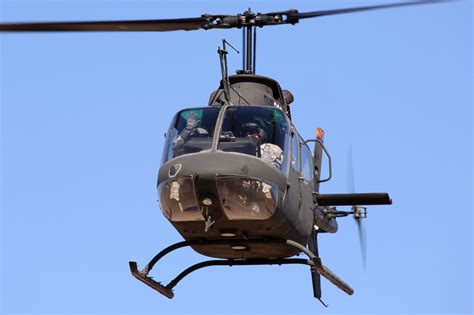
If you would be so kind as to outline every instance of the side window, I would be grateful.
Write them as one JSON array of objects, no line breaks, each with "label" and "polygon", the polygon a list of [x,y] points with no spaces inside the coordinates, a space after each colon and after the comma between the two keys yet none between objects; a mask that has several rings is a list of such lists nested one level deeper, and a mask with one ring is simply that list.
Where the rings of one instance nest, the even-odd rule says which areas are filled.
[{"label": "side window", "polygon": [[299,143],[298,136],[295,131],[292,136],[291,153],[291,164],[294,170],[298,172],[299,172],[300,167],[299,150]]},{"label": "side window", "polygon": [[313,167],[313,159],[311,151],[307,145],[306,144],[302,144],[301,149],[301,154],[302,174],[306,182],[313,180],[313,174],[314,176]]},{"label": "side window", "polygon": [[172,159],[174,157],[174,153],[172,149],[173,148],[171,144],[170,146],[169,143],[173,141],[178,135],[178,131],[175,127],[171,127],[168,131],[167,133],[168,141],[167,150],[164,152],[166,152],[166,156],[163,163],[167,161]]}]

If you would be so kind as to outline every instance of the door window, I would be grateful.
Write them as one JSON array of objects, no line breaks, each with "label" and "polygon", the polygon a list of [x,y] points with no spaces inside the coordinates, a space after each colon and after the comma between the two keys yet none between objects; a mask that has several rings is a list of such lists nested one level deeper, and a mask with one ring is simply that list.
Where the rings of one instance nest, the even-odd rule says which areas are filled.
[{"label": "door window", "polygon": [[298,138],[299,138],[296,132],[294,132],[292,136],[291,153],[291,164],[293,169],[297,172],[299,172],[300,166],[299,167],[300,163],[299,150],[300,152],[299,146],[300,146]]},{"label": "door window", "polygon": [[307,144],[302,143],[301,148],[301,164],[302,174],[306,182],[313,180],[313,174],[314,176],[313,167],[313,157],[311,151],[308,146]]}]

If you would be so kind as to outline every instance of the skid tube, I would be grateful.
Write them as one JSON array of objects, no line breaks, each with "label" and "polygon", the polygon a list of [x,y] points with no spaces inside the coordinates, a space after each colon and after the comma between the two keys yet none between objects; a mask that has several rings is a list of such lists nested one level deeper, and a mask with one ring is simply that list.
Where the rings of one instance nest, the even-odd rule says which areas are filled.
[{"label": "skid tube", "polygon": [[[164,249],[160,252],[140,271],[136,262],[130,260],[129,265],[132,275],[137,279],[170,299],[174,297],[173,288],[185,277],[194,271],[205,267],[214,266],[232,266],[255,265],[272,265],[301,264],[309,266],[343,291],[350,295],[354,293],[353,289],[336,275],[328,268],[322,264],[321,259],[304,246],[292,240],[278,239],[255,239],[253,240],[193,240],[183,241],[172,245]],[[198,245],[223,245],[246,244],[250,245],[255,244],[270,244],[272,243],[285,244],[296,248],[308,256],[309,259],[293,258],[285,258],[273,259],[269,258],[251,259],[224,259],[210,260],[195,264],[187,268],[166,285],[156,281],[148,275],[158,261],[170,252],[183,247]]]}]

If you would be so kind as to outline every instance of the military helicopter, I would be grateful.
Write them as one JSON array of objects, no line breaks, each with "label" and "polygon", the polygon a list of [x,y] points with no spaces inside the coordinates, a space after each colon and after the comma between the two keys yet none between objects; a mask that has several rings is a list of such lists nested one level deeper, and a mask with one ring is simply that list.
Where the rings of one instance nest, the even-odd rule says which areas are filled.
[{"label": "military helicopter", "polygon": [[[152,20],[33,23],[0,23],[0,32],[157,31],[228,29],[233,28],[242,29],[243,43],[242,69],[229,76],[227,62],[227,46],[233,48],[225,39],[218,51],[222,78],[216,91],[212,92],[207,106],[180,110],[173,118],[166,134],[165,146],[157,181],[160,204],[163,213],[185,240],[170,246],[158,253],[141,271],[135,262],[128,263],[134,277],[169,298],[174,298],[173,288],[187,275],[199,269],[210,266],[270,265],[299,264],[310,266],[314,296],[323,304],[320,279],[321,275],[346,293],[352,295],[354,290],[321,262],[318,249],[318,234],[323,233],[335,233],[338,229],[336,218],[351,216],[356,220],[360,232],[362,219],[366,218],[366,205],[390,205],[392,201],[387,193],[320,194],[320,184],[329,181],[332,176],[331,156],[324,144],[324,131],[318,128],[314,139],[303,141],[291,119],[291,104],[294,98],[291,92],[282,89],[276,80],[256,74],[256,29],[272,25],[296,24],[302,19],[388,8],[436,3],[441,1],[416,1],[399,3],[320,11],[300,12],[293,10],[268,13],[254,13],[250,9],[238,15],[205,15],[195,18]],[[165,286],[148,275],[156,263],[168,253],[187,245],[202,255],[218,258],[193,265],[186,269]],[[328,176],[321,179],[323,155],[327,158]],[[337,210],[337,206],[352,206],[350,211]],[[307,258],[290,258],[303,253]],[[313,143],[313,152],[308,146]]]}]

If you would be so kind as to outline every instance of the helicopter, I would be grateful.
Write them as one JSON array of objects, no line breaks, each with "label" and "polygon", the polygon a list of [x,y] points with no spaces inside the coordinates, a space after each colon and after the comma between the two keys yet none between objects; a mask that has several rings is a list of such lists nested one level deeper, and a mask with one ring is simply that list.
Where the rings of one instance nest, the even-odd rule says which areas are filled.
[{"label": "helicopter", "polygon": [[[227,41],[219,51],[222,79],[217,90],[211,94],[208,107],[180,110],[173,119],[167,133],[162,165],[160,169],[157,184],[163,213],[186,241],[170,246],[161,252],[140,272],[134,262],[129,263],[132,274],[138,279],[169,298],[173,297],[173,287],[189,273],[206,266],[225,265],[305,264],[310,266],[315,297],[321,301],[320,275],[324,277],[350,295],[353,289],[322,264],[318,251],[317,238],[319,233],[335,233],[337,229],[337,218],[352,215],[359,223],[366,216],[364,205],[380,205],[392,203],[387,193],[347,194],[319,194],[319,185],[331,179],[331,157],[324,144],[324,131],[318,128],[315,140],[303,141],[291,120],[291,105],[293,97],[291,92],[282,90],[277,81],[256,74],[256,28],[272,25],[295,24],[305,18],[433,2],[428,0],[410,3],[301,13],[295,10],[261,14],[248,11],[234,16],[222,15],[204,15],[199,18],[147,21],[5,24],[0,26],[0,31],[163,31],[226,28],[241,28],[243,32],[244,53],[243,70],[230,77],[227,72]],[[188,245],[201,254],[222,259],[201,263],[187,269],[166,286],[147,276],[159,259],[171,251]],[[329,162],[329,177],[321,179],[323,153]],[[352,206],[352,211],[338,211],[335,206]],[[300,253],[306,254],[308,259],[287,258]],[[309,148],[309,143],[314,143],[313,153]]]}]

